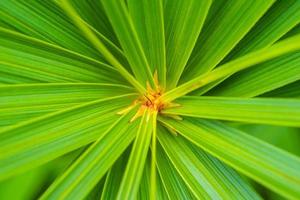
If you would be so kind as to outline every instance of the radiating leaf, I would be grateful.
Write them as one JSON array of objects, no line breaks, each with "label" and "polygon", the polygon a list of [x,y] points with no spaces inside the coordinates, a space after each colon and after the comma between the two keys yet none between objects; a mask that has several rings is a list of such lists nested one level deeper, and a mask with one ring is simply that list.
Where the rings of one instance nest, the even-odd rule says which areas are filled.
[{"label": "radiating leaf", "polygon": [[122,180],[122,179],[128,159],[131,148],[130,146],[118,159],[111,168],[107,174],[104,187],[103,192],[101,196],[101,200],[107,200],[116,199],[120,184]]},{"label": "radiating leaf", "polygon": [[0,15],[3,20],[8,23],[12,25],[21,32],[39,39],[55,44],[82,54],[96,58],[101,60],[101,55],[98,54],[96,50],[91,47],[78,30],[68,19],[65,14],[53,1],[33,0],[24,0],[18,1],[2,0],[0,3]]},{"label": "radiating leaf", "polygon": [[292,126],[300,127],[300,100],[288,99],[279,99],[257,98],[242,98],[220,97],[194,97],[193,96],[180,98],[175,102],[181,105],[180,106],[162,111],[166,114],[189,116],[194,117],[225,120],[253,123],[271,124],[275,125]]},{"label": "radiating leaf", "polygon": [[138,81],[145,86],[148,80],[152,85],[154,83],[151,69],[148,62],[141,43],[138,37],[138,35],[133,23],[131,17],[124,1],[108,0],[101,0],[105,11],[115,32],[127,58],[133,72]]},{"label": "radiating leaf", "polygon": [[296,81],[300,79],[300,51],[296,51],[298,52],[288,54],[266,62],[253,67],[249,69],[236,74],[231,77],[225,81],[212,91],[207,94],[217,96],[228,96],[247,97],[251,97],[256,96],[280,87]]},{"label": "radiating leaf", "polygon": [[118,70],[121,75],[129,82],[141,93],[145,93],[145,89],[126,69],[117,59],[97,36],[88,24],[86,24],[69,1],[70,0],[61,0],[57,2],[59,3],[59,4],[65,11],[76,25],[83,33],[84,35],[95,48],[104,56],[105,60]]},{"label": "radiating leaf", "polygon": [[166,80],[166,67],[165,38],[164,29],[163,6],[163,1],[159,0],[142,1],[138,0],[128,0],[127,2],[130,16],[134,25],[140,41],[143,47],[143,50],[147,58],[150,67],[152,71],[157,70],[160,84],[165,88]]},{"label": "radiating leaf", "polygon": [[240,42],[236,46],[225,59],[223,62],[229,61],[240,56],[252,51],[262,48],[266,47],[274,43],[300,22],[300,2],[297,0],[277,0],[267,12]]},{"label": "radiating leaf", "polygon": [[225,64],[210,72],[199,76],[183,84],[176,88],[165,93],[162,97],[165,101],[171,101],[177,98],[206,85],[213,82],[229,76],[242,70],[246,69],[255,65],[271,59],[280,56],[296,51],[300,49],[300,34],[282,41],[275,44],[270,47],[255,51]]},{"label": "radiating leaf", "polygon": [[186,185],[179,173],[178,173],[166,154],[160,144],[158,144],[157,149],[157,163],[158,171],[162,180],[164,186],[168,195],[169,200],[177,200],[188,199],[192,200],[192,199],[196,200],[196,198],[190,190]]},{"label": "radiating leaf", "polygon": [[28,84],[6,85],[0,85],[0,126],[11,125],[18,122],[30,119],[30,118],[35,117],[77,105],[81,103],[92,101],[99,99],[127,94],[136,92],[131,88],[126,86],[110,84],[73,83],[50,83],[46,84]]},{"label": "radiating leaf", "polygon": [[110,83],[112,82],[125,84],[124,80],[115,69],[105,64],[88,57],[79,54],[57,46],[14,32],[0,28],[0,66],[1,64],[0,72],[12,74],[18,79],[18,76],[30,78],[37,80],[34,82],[103,82]]},{"label": "radiating leaf", "polygon": [[117,199],[121,200],[126,199],[135,199],[138,191],[144,168],[144,164],[145,164],[150,143],[151,137],[151,133],[153,128],[152,119],[153,117],[151,111],[145,110],[142,117],[137,133],[136,138],[133,145],[123,178],[118,192]]},{"label": "radiating leaf", "polygon": [[6,178],[18,173],[23,172],[47,162],[64,154],[87,144],[95,140],[100,136],[103,136],[103,131],[113,122],[120,117],[116,113],[129,104],[134,97],[126,95],[117,97],[98,100],[76,106],[52,113],[20,123],[14,126],[11,126],[0,131],[0,180]]},{"label": "radiating leaf", "polygon": [[293,199],[298,199],[300,196],[300,191],[299,187],[300,181],[300,174],[299,170],[300,162],[299,158],[248,135],[238,130],[218,122],[186,118],[181,121],[177,121],[163,118],[163,122],[172,127],[189,140],[234,168],[276,192],[286,197]]},{"label": "radiating leaf", "polygon": [[134,113],[132,111],[128,114],[124,115],[114,122],[90,148],[85,151],[83,155],[61,176],[51,185],[40,199],[72,199],[77,198],[81,199],[86,196],[89,192],[105,174],[122,153],[129,145],[134,138],[135,134],[136,123],[129,123],[130,117],[131,119]]},{"label": "radiating leaf", "polygon": [[254,25],[274,2],[273,0],[262,1],[256,0],[255,1],[241,0],[237,1],[233,0],[225,1],[222,4],[218,4],[219,8],[214,14],[210,21],[206,24],[194,49],[181,81],[183,83],[213,69],[233,48]]},{"label": "radiating leaf", "polygon": [[269,92],[262,95],[262,96],[269,97],[279,97],[284,98],[282,97],[289,98],[300,98],[300,81],[296,81],[296,82],[289,84],[285,86]]},{"label": "radiating leaf", "polygon": [[[192,150],[187,142],[181,137],[172,135],[166,131],[159,129],[158,138],[164,149],[175,167],[181,175],[183,179],[198,199],[259,199],[259,197],[250,189],[248,185],[244,183],[241,179],[239,181],[231,179],[234,177],[230,172],[225,169],[222,170],[218,167],[222,167],[222,163],[214,163],[215,159],[207,155],[203,152],[199,151],[194,154],[195,150]],[[235,178],[239,178],[236,175]]]},{"label": "radiating leaf", "polygon": [[211,2],[210,0],[165,0],[164,11],[165,24],[166,44],[166,54],[167,58],[166,61],[168,77],[167,82],[167,88],[174,88],[177,84],[192,51],[196,42],[209,9]]},{"label": "radiating leaf", "polygon": [[[152,187],[151,184],[151,161],[150,156],[148,156],[148,158],[146,161],[140,186],[139,191],[137,197],[137,199],[142,200],[150,200],[154,199],[161,200],[166,200],[168,199],[167,194],[161,181],[160,176],[157,176],[156,183],[156,192],[154,197],[150,195]],[[149,153],[147,154],[150,155]]]}]

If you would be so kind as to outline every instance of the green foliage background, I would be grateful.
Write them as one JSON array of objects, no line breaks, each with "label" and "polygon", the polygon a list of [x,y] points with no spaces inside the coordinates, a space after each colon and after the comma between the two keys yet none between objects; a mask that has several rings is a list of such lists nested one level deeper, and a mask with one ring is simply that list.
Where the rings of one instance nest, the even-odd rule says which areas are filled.
[{"label": "green foliage background", "polygon": [[[300,0],[294,0],[48,0],[0,0],[0,200],[55,199],[212,199],[300,199]],[[146,100],[151,96],[150,87],[162,93],[156,100],[166,106],[161,110],[156,110],[151,107],[139,110],[143,102],[132,103],[139,98]],[[138,111],[140,115],[136,120],[132,120]]]}]

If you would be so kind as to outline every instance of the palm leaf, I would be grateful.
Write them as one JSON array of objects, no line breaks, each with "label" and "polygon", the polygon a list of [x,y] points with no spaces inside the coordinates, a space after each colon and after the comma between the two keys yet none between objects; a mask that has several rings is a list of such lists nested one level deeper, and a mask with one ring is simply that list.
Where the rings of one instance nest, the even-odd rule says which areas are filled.
[{"label": "palm leaf", "polygon": [[300,123],[299,61],[300,55],[300,0],[217,0],[121,0],[51,0],[1,0],[0,8],[0,199],[159,199],[282,199],[300,199],[299,146],[298,134]]},{"label": "palm leaf", "polygon": [[296,199],[300,197],[300,191],[298,186],[300,182],[300,174],[298,168],[300,163],[300,159],[275,147],[263,142],[240,131],[223,124],[214,121],[210,121],[190,119],[186,119],[180,122],[168,119],[160,119],[165,123],[175,129],[189,140],[234,168],[273,190],[287,197]]},{"label": "palm leaf", "polygon": [[217,97],[184,97],[176,101],[180,106],[170,109],[165,109],[164,114],[189,116],[202,118],[217,119],[253,123],[257,123],[278,125],[287,126],[293,126],[300,127],[300,100],[282,99],[273,99],[255,98],[247,99],[243,98]]}]

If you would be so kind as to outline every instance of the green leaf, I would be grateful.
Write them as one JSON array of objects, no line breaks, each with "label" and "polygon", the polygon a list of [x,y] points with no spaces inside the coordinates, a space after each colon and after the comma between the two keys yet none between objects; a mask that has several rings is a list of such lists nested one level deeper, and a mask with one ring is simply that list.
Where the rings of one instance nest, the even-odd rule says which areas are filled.
[{"label": "green leaf", "polygon": [[161,145],[158,143],[157,148],[157,168],[164,186],[168,195],[168,199],[174,200],[178,200],[187,199],[192,200],[192,199],[196,200],[196,198],[190,190],[182,179],[179,173],[178,173],[168,157],[164,151]]},{"label": "green leaf", "polygon": [[290,99],[279,99],[257,98],[248,98],[214,97],[182,97],[175,102],[181,105],[178,107],[167,109],[162,112],[166,114],[187,116],[203,118],[215,119],[255,123],[269,124],[287,126],[293,126],[300,127],[300,100]]},{"label": "green leaf", "polygon": [[[273,44],[280,39],[289,31],[294,33],[295,31],[291,30],[296,24],[300,22],[300,12],[298,11],[300,7],[299,1],[295,0],[281,0],[275,2],[272,6],[258,22],[248,33],[223,60],[222,63],[228,62],[245,54],[261,48],[267,47]],[[257,70],[251,69],[241,73],[237,75],[240,79],[239,84],[247,84],[251,85],[249,80],[256,81],[260,81],[259,84],[254,85],[259,86],[254,89],[251,89],[252,92],[259,89],[264,92],[264,87],[273,88],[278,86],[278,84],[284,84],[292,79],[287,78],[284,82],[281,75],[285,74],[280,72],[276,75],[275,73],[275,69],[277,73],[278,68],[277,62],[288,65],[287,63],[279,60],[288,60],[283,57],[267,63],[274,65],[274,69],[270,66],[263,66],[269,69],[267,70]],[[214,87],[224,80],[223,78],[222,80],[215,83],[210,84],[208,88],[202,88],[194,92],[195,95],[202,95],[207,91]],[[237,81],[230,79],[220,85],[222,87],[225,83],[225,88],[229,82],[230,87],[236,87],[232,82]],[[282,80],[272,82],[277,75]],[[272,77],[272,79],[265,80],[267,77]],[[251,92],[245,89],[246,93],[250,93]],[[274,75],[270,75],[271,71],[274,73]],[[287,67],[282,67],[279,69],[284,69]],[[245,79],[245,76],[249,77],[249,79]],[[293,34],[287,34],[290,36]]]},{"label": "green leaf", "polygon": [[127,151],[125,151],[121,157],[116,161],[107,174],[104,187],[101,198],[101,200],[107,200],[116,199],[118,190],[120,186],[120,182],[121,183],[124,171],[126,165],[128,160],[130,147],[129,147]]},{"label": "green leaf", "polygon": [[84,35],[90,42],[104,57],[107,61],[119,71],[121,75],[131,83],[139,92],[143,94],[145,93],[145,89],[120,63],[103,43],[95,34],[90,28],[82,19],[78,14],[74,8],[70,3],[69,0],[61,0],[57,2],[59,3],[59,4],[65,11],[70,17],[77,26],[83,33]]},{"label": "green leaf", "polygon": [[234,176],[228,171],[219,169],[224,166],[220,163],[215,163],[215,159],[207,155],[203,152],[199,151],[196,152],[190,148],[190,144],[185,141],[181,136],[176,136],[172,135],[166,131],[159,129],[158,138],[163,147],[171,161],[195,196],[199,199],[259,199],[257,195],[251,190],[247,184],[243,183],[241,179],[237,176],[234,177],[239,179],[239,181],[233,179]]},{"label": "green leaf", "polygon": [[119,118],[116,113],[128,105],[135,97],[131,95],[124,95],[117,97],[102,99],[72,107],[29,120],[7,128],[1,129],[0,134],[0,178],[1,180],[21,172],[34,168],[62,155],[96,140],[99,136],[103,136],[103,131],[106,130],[109,125]]},{"label": "green leaf", "polygon": [[121,184],[120,188],[118,192],[117,199],[123,200],[124,199],[132,199],[136,198],[138,191],[144,168],[151,139],[151,135],[153,128],[153,124],[151,123],[153,119],[153,115],[152,115],[151,111],[145,110],[142,117],[139,127],[137,131],[137,135],[133,145],[123,178]]},{"label": "green leaf", "polygon": [[299,88],[300,84],[300,81],[297,81],[295,82],[285,86],[269,92],[262,95],[262,96],[269,97],[274,97],[289,98],[293,98],[291,97],[298,98],[299,100],[300,96],[300,92]]},{"label": "green leaf", "polygon": [[225,64],[208,73],[199,76],[165,93],[161,98],[166,101],[171,101],[188,93],[206,85],[213,82],[229,76],[235,73],[253,66],[276,57],[296,51],[300,49],[300,34],[295,36],[279,42],[275,44],[270,47],[255,51]]},{"label": "green leaf", "polygon": [[73,6],[81,17],[85,21],[98,32],[110,41],[117,46],[119,46],[119,43],[111,25],[106,15],[103,7],[100,1],[96,0],[89,0],[85,1],[77,0],[70,0]]},{"label": "green leaf", "polygon": [[147,58],[150,67],[152,72],[157,70],[159,82],[163,88],[166,84],[166,62],[164,25],[163,12],[163,1],[159,0],[144,1],[136,0],[128,0],[127,2],[130,16],[134,25],[140,41],[143,47],[143,50]]},{"label": "green leaf", "polygon": [[174,88],[177,84],[182,73],[193,49],[203,25],[210,6],[211,4],[211,0],[187,0],[183,1],[179,0],[166,0],[164,7],[165,28],[166,40],[166,61],[168,78],[167,81],[167,88]]},{"label": "green leaf", "polygon": [[300,80],[300,53],[298,50],[297,52],[286,55],[276,58],[264,63],[260,64],[249,69],[236,74],[231,77],[225,81],[212,91],[207,94],[217,96],[228,96],[247,97],[251,97],[256,96],[283,86],[298,80]]},{"label": "green leaf", "polygon": [[167,194],[164,188],[160,178],[158,175],[155,183],[156,185],[156,192],[153,197],[149,194],[151,194],[152,187],[151,184],[151,161],[149,154],[150,155],[148,152],[148,156],[146,161],[145,166],[143,173],[142,179],[140,185],[139,191],[137,197],[137,199],[144,200],[151,200],[153,199],[164,200],[168,199]]},{"label": "green leaf", "polygon": [[150,179],[150,199],[155,199],[157,195],[157,186],[156,188],[157,182],[157,172],[156,168],[157,158],[157,114],[159,113],[155,112],[153,115],[152,122],[152,128],[151,147],[151,165],[150,174],[151,172]]},{"label": "green leaf", "polygon": [[299,158],[244,133],[243,132],[218,122],[186,118],[182,122],[164,118],[163,121],[166,125],[171,127],[176,130],[186,138],[197,145],[224,162],[239,171],[276,192],[288,198],[297,199],[300,197],[300,191],[299,187],[300,181],[300,172],[299,170],[300,162]]},{"label": "green leaf", "polygon": [[249,32],[236,46],[224,60],[223,63],[231,60],[241,56],[252,51],[269,46],[274,43],[300,22],[300,2],[297,0],[277,0],[272,6],[259,21],[255,25]]},{"label": "green leaf", "polygon": [[129,114],[124,115],[114,122],[102,135],[99,139],[82,154],[70,168],[51,185],[40,199],[72,199],[76,198],[81,199],[85,197],[105,174],[122,153],[129,146],[135,135],[136,123],[129,123],[130,117],[131,119],[134,113],[132,110]]},{"label": "green leaf", "polygon": [[71,50],[84,55],[103,61],[101,57],[94,48],[91,47],[78,30],[68,19],[63,11],[52,1],[36,1],[32,0],[26,1],[18,1],[2,0],[0,3],[0,18],[4,21],[13,26],[20,32],[33,37],[52,43]]},{"label": "green leaf", "polygon": [[101,0],[102,4],[110,21],[111,25],[112,25],[127,58],[133,72],[138,81],[145,87],[148,80],[153,86],[154,82],[152,72],[143,49],[143,47],[139,39],[138,34],[135,28],[132,20],[126,5],[125,1],[107,0]]},{"label": "green leaf", "polygon": [[131,93],[135,93],[135,89],[125,86],[112,84],[74,83],[50,83],[46,84],[28,84],[6,85],[0,85],[0,126],[10,125],[35,117],[77,105],[81,103],[92,101],[105,98],[127,94]]},{"label": "green leaf", "polygon": [[127,83],[124,80],[114,68],[96,60],[68,50],[61,47],[14,32],[6,29],[0,28],[0,66],[1,64],[0,72],[12,74],[17,78],[20,76],[33,79],[36,82],[93,82],[116,83]]},{"label": "green leaf", "polygon": [[208,170],[212,173],[214,177],[224,190],[225,191],[230,194],[230,199],[236,198],[237,199],[261,199],[261,198],[256,192],[237,172],[220,161],[216,158],[208,154],[204,151],[203,150],[196,147],[195,145],[188,143],[188,145],[192,150],[199,160],[207,165]]},{"label": "green leaf", "polygon": [[200,36],[197,44],[194,49],[183,76],[180,82],[183,83],[187,81],[211,70],[224,58],[245,35],[263,15],[274,2],[273,0],[262,1],[256,0],[257,1],[239,0],[240,1],[231,0],[229,1],[223,1],[223,4],[217,4],[219,8],[214,14],[210,21],[208,21],[203,29],[205,31]]}]

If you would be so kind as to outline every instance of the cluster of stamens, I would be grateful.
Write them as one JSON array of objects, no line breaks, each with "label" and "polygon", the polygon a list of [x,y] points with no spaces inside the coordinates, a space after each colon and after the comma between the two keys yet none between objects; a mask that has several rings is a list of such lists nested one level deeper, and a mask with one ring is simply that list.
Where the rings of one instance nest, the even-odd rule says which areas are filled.
[{"label": "cluster of stamens", "polygon": [[138,110],[131,120],[130,119],[131,122],[138,118],[142,116],[147,109],[150,113],[159,113],[164,109],[168,107],[172,107],[177,105],[172,103],[163,102],[161,97],[164,91],[160,86],[158,82],[157,73],[155,73],[154,76],[154,87],[152,87],[148,82],[147,85],[147,93],[141,96],[133,102],[133,104],[118,113],[118,114],[122,114],[126,113],[133,108],[138,105],[140,105],[139,109]]}]

